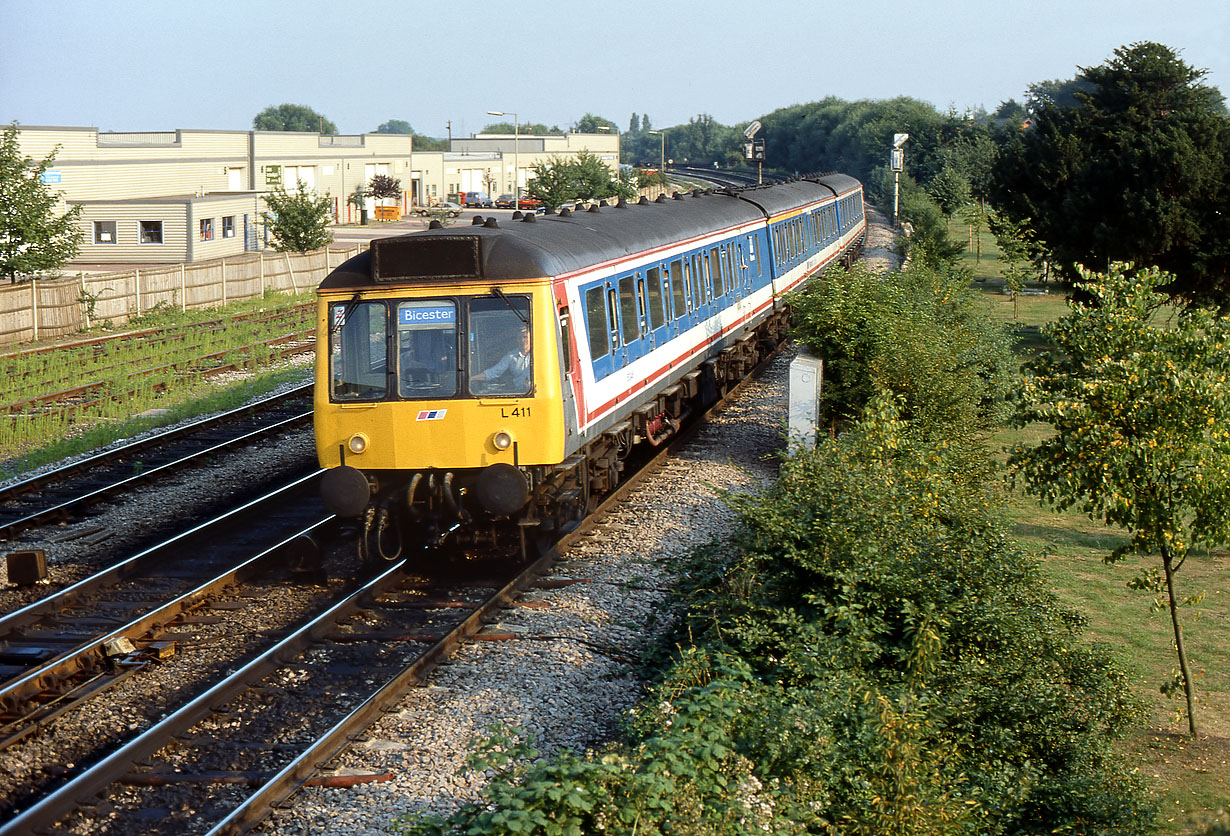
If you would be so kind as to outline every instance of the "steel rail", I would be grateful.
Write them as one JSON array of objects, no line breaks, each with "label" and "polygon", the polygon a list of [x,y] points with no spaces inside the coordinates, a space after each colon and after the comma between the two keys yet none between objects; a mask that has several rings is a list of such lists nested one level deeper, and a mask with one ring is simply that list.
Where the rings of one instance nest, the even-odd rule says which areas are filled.
[{"label": "steel rail", "polygon": [[[4,704],[32,685],[41,693],[38,681],[47,677],[60,678],[76,673],[69,668],[83,669],[88,663],[83,657],[106,658],[108,644],[126,637],[138,647],[131,656],[141,656],[140,644],[156,640],[160,630],[173,627],[176,618],[205,604],[209,598],[229,586],[258,571],[262,566],[304,538],[318,534],[337,519],[330,514],[230,568],[104,635],[86,641],[57,661],[49,662],[44,668],[34,671],[0,690],[0,706]],[[86,698],[96,692],[88,681],[58,698],[54,711],[43,713],[41,708],[30,715],[10,721],[0,728],[0,747],[12,745],[80,702],[74,695],[83,688],[88,689],[80,698]],[[118,679],[137,670],[132,668],[115,675],[112,679]]]},{"label": "steel rail", "polygon": [[282,401],[310,395],[314,384],[308,383],[283,393],[266,397],[245,405],[139,439],[87,457],[47,472],[12,483],[0,489],[0,501],[12,499],[23,494],[43,489],[47,485],[117,459],[122,459],[149,448],[163,445],[171,441],[224,424],[242,415],[271,408]]},{"label": "steel rail", "polygon": [[62,516],[72,509],[95,502],[133,485],[146,482],[160,475],[172,473],[187,466],[199,458],[220,452],[235,446],[240,446],[268,434],[305,422],[311,418],[313,411],[307,411],[216,444],[188,455],[130,476],[15,520],[0,524],[0,538],[10,537],[49,519]]}]

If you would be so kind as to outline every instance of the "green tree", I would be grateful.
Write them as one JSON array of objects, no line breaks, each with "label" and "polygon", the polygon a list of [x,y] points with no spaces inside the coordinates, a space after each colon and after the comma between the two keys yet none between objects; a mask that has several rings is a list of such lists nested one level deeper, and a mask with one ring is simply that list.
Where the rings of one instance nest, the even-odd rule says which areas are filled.
[{"label": "green tree", "polygon": [[406,135],[413,135],[415,132],[410,123],[403,120],[393,119],[381,124],[376,130],[377,133],[401,134]]},{"label": "green tree", "polygon": [[612,180],[612,171],[596,155],[582,149],[572,158],[551,157],[547,161],[533,165],[534,178],[529,183],[528,192],[548,206],[555,207],[579,199],[601,199],[614,196],[630,184]]},{"label": "green tree", "polygon": [[1154,265],[1175,277],[1169,291],[1195,303],[1230,304],[1230,278],[1225,269],[1230,257],[1230,215],[1223,210],[1230,200],[1230,128],[1218,90],[1200,83],[1206,72],[1186,65],[1169,47],[1147,42],[1118,49],[1108,63],[1081,71],[1081,85],[1073,89],[1074,106],[1041,101],[1030,130],[1015,133],[1002,151],[992,194],[997,208],[1016,221],[1028,221],[1055,256],[1056,267],[1069,279],[1076,278],[1076,264],[1103,266],[1115,261]]},{"label": "green tree", "polygon": [[969,202],[971,194],[969,180],[952,166],[945,166],[931,182],[927,190],[946,217],[951,217]]},{"label": "green tree", "polygon": [[13,123],[4,130],[0,145],[0,277],[11,282],[20,277],[58,268],[77,254],[83,235],[77,225],[82,208],[77,205],[62,215],[55,212],[58,196],[49,189],[42,178],[55,160],[56,150],[39,162],[23,156],[19,148],[17,123]]},{"label": "green tree", "polygon": [[309,132],[318,132],[324,135],[336,135],[339,131],[334,123],[306,106],[293,104],[283,104],[276,106],[269,106],[254,117],[253,124],[254,129],[268,131]]},{"label": "green tree", "polygon": [[332,239],[329,227],[331,220],[331,199],[326,195],[316,196],[303,181],[299,181],[295,192],[288,193],[281,187],[264,195],[265,202],[270,211],[262,213],[262,218],[273,237],[274,249],[280,252],[297,252],[304,253],[326,246]]},{"label": "green tree", "polygon": [[1186,698],[1189,733],[1197,735],[1193,682],[1179,618],[1180,603],[1198,603],[1198,595],[1181,599],[1175,588],[1175,575],[1195,548],[1230,543],[1230,320],[1199,308],[1185,310],[1172,322],[1157,321],[1162,298],[1157,289],[1173,279],[1157,268],[1135,271],[1117,263],[1107,275],[1081,270],[1079,287],[1091,296],[1090,303],[1074,303],[1068,314],[1045,330],[1055,349],[1029,361],[1019,394],[1018,426],[1041,422],[1054,433],[1036,446],[1016,446],[1009,459],[1034,493],[1062,510],[1075,505],[1095,519],[1125,529],[1131,539],[1105,558],[1110,563],[1130,553],[1159,556],[1162,572],[1146,571],[1134,586],[1156,591],[1155,606],[1169,611],[1179,672],[1162,690],[1181,688]]},{"label": "green tree", "polygon": [[581,133],[599,133],[601,128],[605,128],[609,129],[612,135],[615,135],[618,129],[616,124],[610,120],[590,113],[587,113],[577,121],[575,128],[576,132]]}]

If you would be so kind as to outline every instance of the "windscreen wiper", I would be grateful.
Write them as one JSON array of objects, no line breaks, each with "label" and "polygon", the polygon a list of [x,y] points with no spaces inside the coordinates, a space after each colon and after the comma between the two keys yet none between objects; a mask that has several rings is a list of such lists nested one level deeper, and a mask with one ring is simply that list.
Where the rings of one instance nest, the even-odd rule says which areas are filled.
[{"label": "windscreen wiper", "polygon": [[516,307],[505,293],[498,288],[492,287],[491,293],[503,301],[518,317],[525,325],[529,326],[529,320],[528,316]]}]

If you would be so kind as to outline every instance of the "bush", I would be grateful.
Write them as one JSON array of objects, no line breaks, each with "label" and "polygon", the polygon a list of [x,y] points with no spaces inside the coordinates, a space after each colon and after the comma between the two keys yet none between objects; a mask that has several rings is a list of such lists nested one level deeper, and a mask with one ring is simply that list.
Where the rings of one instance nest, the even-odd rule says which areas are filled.
[{"label": "bush", "polygon": [[859,264],[849,271],[832,270],[791,299],[795,322],[794,336],[825,360],[822,408],[826,421],[835,427],[857,417],[878,391],[887,390],[901,396],[903,415],[930,437],[964,438],[1001,422],[1007,413],[1007,394],[1017,373],[1006,330],[980,315],[966,277],[915,265],[906,271],[892,275],[891,281]]}]

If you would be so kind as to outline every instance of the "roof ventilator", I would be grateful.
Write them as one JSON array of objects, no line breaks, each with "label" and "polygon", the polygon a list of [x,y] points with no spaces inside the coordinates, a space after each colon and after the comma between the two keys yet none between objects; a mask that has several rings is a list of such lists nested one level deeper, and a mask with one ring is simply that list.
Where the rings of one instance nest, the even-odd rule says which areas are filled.
[{"label": "roof ventilator", "polygon": [[511,217],[512,220],[519,220],[524,217],[523,213],[519,211],[514,211]]},{"label": "roof ventilator", "polygon": [[684,200],[684,195],[678,191],[673,192],[673,200]]}]

